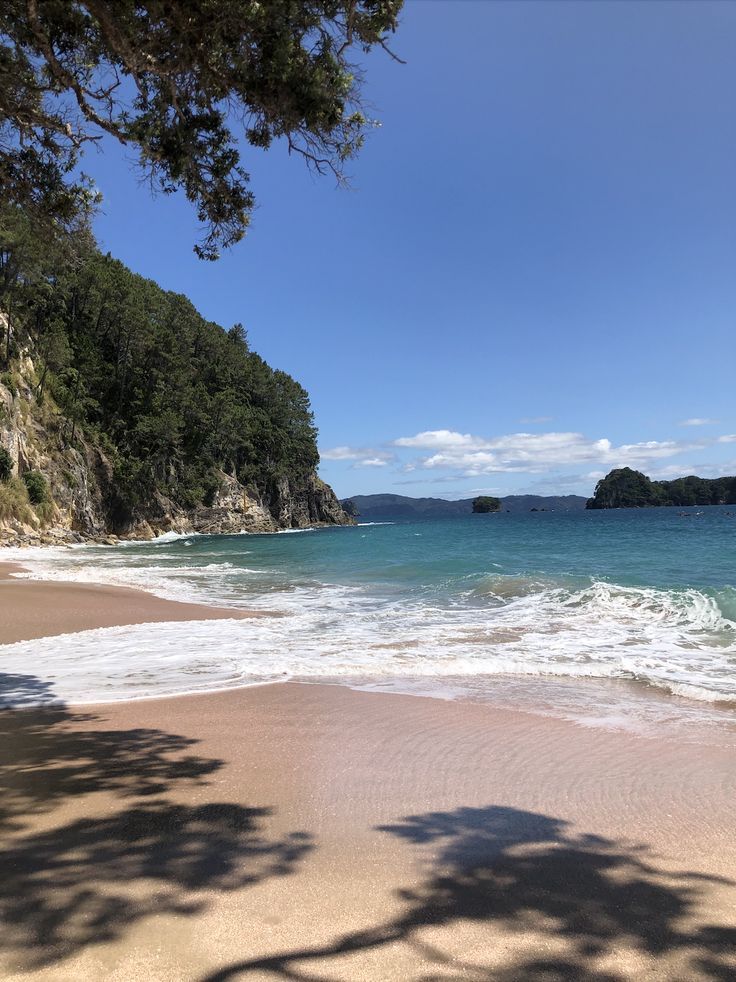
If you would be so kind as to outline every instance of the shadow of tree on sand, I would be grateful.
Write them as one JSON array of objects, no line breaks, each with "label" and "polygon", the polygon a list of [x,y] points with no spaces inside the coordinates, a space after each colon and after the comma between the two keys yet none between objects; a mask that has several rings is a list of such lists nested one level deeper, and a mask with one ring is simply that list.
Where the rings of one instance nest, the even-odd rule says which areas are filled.
[{"label": "shadow of tree on sand", "polygon": [[[678,975],[662,977],[733,980],[736,931],[704,923],[698,913],[705,886],[729,881],[692,872],[665,873],[654,866],[645,847],[632,847],[593,835],[573,835],[564,821],[541,814],[493,806],[411,816],[380,829],[428,851],[431,856],[427,878],[414,888],[397,891],[404,907],[399,915],[367,930],[344,935],[329,945],[303,948],[227,966],[200,982],[225,982],[254,975],[298,982],[319,982],[331,960],[391,945],[408,945],[416,957],[417,973],[403,977],[420,982],[492,982],[587,980],[594,982],[617,982],[633,976],[601,967],[601,961],[624,947],[642,958],[652,972],[675,958]],[[465,962],[440,947],[432,930],[474,924],[489,963]],[[532,938],[539,955],[529,956],[529,947],[514,950],[513,939]]]},{"label": "shadow of tree on sand", "polygon": [[[224,762],[192,754],[193,739],[153,729],[113,730],[94,726],[96,716],[56,706],[0,711],[0,955],[14,971],[23,971],[51,964],[87,946],[116,939],[131,925],[155,913],[194,914],[211,901],[204,891],[236,891],[269,877],[290,874],[313,844],[309,835],[300,831],[272,839],[263,831],[272,809],[213,801],[192,806],[171,800],[172,793],[201,786]],[[0,696],[20,706],[52,698],[49,685],[31,676],[0,675]],[[101,817],[80,817],[81,808],[60,823],[54,821],[55,810],[95,791],[110,794],[115,806]]]}]

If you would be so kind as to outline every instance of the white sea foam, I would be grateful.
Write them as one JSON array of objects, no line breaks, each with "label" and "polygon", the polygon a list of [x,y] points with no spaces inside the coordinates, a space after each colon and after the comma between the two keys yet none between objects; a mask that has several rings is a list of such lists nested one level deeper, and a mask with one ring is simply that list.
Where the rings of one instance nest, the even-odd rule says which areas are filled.
[{"label": "white sea foam", "polygon": [[[199,540],[196,566],[188,566],[180,553],[160,547],[142,551],[41,549],[10,556],[30,565],[28,577],[144,587],[166,597],[275,612],[286,616],[113,628],[0,647],[0,662],[3,672],[22,675],[32,663],[35,673],[51,686],[56,697],[74,703],[107,701],[198,691],[288,679],[332,681],[492,700],[513,680],[627,680],[651,686],[701,705],[736,702],[736,623],[725,615],[714,597],[695,589],[677,590],[622,586],[600,580],[584,585],[544,577],[460,576],[451,597],[444,584],[415,593],[377,591],[373,586],[290,581],[288,569],[242,568],[225,559],[222,551]],[[633,714],[614,704],[580,716],[598,726]]]},{"label": "white sea foam", "polygon": [[[161,534],[151,541],[151,545],[157,545],[191,539],[201,536],[203,534],[194,532],[182,533],[171,531]],[[131,541],[125,544],[141,544]]]},{"label": "white sea foam", "polygon": [[[316,585],[249,597],[248,607],[289,613],[289,617],[116,628],[6,646],[1,649],[5,669],[21,670],[32,659],[71,702],[189,691],[194,677],[199,689],[279,677],[393,677],[432,678],[513,675],[635,679],[695,698],[714,702],[736,700],[734,625],[723,618],[713,600],[692,590],[677,594],[594,583],[588,590],[570,594],[559,589],[524,595],[495,608],[450,608],[419,602],[379,602],[356,587]],[[198,569],[219,579],[245,572],[222,563]],[[169,583],[188,572],[164,567],[161,574]],[[157,582],[157,568],[141,570],[141,580]]]}]

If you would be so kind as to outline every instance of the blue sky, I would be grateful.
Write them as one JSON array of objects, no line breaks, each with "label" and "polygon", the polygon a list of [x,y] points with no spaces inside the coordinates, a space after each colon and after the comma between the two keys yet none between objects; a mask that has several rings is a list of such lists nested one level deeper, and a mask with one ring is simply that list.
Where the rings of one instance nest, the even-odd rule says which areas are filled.
[{"label": "blue sky", "polygon": [[480,492],[590,493],[596,479],[612,467],[627,463],[655,476],[736,473],[735,327],[736,307],[736,3],[694,3],[517,3],[409,0],[393,48],[408,62],[401,66],[380,53],[367,58],[367,95],[382,123],[351,167],[352,191],[338,190],[330,178],[315,179],[282,148],[249,152],[245,161],[259,205],[248,237],[217,264],[201,263],[190,250],[197,234],[196,217],[181,197],[152,199],[114,146],[85,161],[106,199],[95,228],[102,245],[137,271],[189,296],[206,316],[223,324],[245,323],[253,349],[300,380],[311,393],[323,454],[321,472],[340,495],[379,492],[458,497]]}]

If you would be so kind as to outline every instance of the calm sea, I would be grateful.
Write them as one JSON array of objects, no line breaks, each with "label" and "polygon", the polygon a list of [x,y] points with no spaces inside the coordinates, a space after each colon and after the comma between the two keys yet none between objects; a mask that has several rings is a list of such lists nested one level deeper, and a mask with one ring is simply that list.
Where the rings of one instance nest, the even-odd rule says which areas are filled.
[{"label": "calm sea", "polygon": [[0,669],[31,672],[49,683],[55,697],[76,703],[156,696],[289,679],[333,682],[374,689],[479,701],[568,717],[584,724],[623,727],[652,733],[664,724],[734,736],[736,697],[736,507],[502,514],[433,521],[383,523],[257,536],[165,536],[150,544],[5,552],[3,558],[20,558],[36,577],[142,586],[164,597],[270,612],[265,618],[113,628],[0,647]]}]

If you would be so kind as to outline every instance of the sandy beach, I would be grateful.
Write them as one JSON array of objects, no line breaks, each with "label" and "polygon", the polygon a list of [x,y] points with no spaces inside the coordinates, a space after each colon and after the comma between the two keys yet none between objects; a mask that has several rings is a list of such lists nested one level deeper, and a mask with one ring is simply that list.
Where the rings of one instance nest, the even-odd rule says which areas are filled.
[{"label": "sandy beach", "polygon": [[[334,686],[289,683],[172,699],[1,712],[0,825],[3,875],[0,884],[0,977],[9,980],[204,982],[235,980],[402,980],[529,980],[730,979],[736,977],[736,762],[727,748],[648,739],[475,704],[354,691]],[[232,612],[161,601],[135,590],[6,579],[0,586],[3,640],[115,623],[211,616],[232,616]],[[29,665],[27,674],[3,681],[31,695],[44,689],[42,666]]]},{"label": "sandy beach", "polygon": [[208,695],[84,708],[2,713],[2,858],[0,974],[10,980],[307,980],[729,979],[736,973],[736,858],[734,847],[736,768],[728,752],[579,729],[573,724],[438,700],[356,692],[336,687],[287,684]]},{"label": "sandy beach", "polygon": [[13,578],[12,574],[24,570],[21,564],[0,562],[0,644],[4,644],[96,628],[157,622],[233,618],[257,616],[243,611],[165,600],[138,589],[88,584],[37,581]]}]

